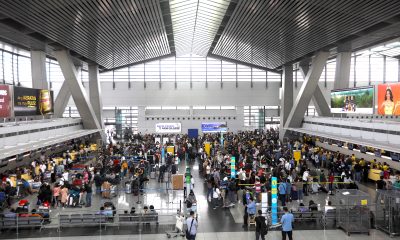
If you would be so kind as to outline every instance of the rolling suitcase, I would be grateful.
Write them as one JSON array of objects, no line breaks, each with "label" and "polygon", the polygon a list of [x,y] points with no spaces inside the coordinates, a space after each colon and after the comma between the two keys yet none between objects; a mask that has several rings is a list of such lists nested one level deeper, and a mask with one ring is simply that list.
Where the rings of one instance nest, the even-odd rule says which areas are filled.
[{"label": "rolling suitcase", "polygon": [[132,187],[130,186],[132,186],[131,182],[126,182],[125,185],[125,193],[128,194],[132,193]]}]

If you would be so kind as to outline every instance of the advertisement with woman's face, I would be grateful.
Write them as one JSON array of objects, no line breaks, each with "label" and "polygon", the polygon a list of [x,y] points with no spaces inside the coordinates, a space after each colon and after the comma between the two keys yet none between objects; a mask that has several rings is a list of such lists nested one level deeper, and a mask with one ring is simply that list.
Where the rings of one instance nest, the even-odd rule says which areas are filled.
[{"label": "advertisement with woman's face", "polygon": [[382,84],[378,85],[378,114],[380,115],[384,115],[388,116],[393,115],[400,115],[400,83],[397,83],[393,84]]}]

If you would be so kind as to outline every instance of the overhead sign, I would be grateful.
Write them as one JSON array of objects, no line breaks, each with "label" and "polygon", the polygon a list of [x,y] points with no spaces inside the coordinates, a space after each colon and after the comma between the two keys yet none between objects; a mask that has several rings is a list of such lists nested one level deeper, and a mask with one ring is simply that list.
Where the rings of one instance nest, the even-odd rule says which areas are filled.
[{"label": "overhead sign", "polygon": [[363,88],[356,88],[339,90],[335,90],[331,91],[331,113],[352,113],[369,114],[373,114],[374,100],[374,87],[365,87]]},{"label": "overhead sign", "polygon": [[156,133],[181,133],[181,123],[157,123],[155,126]]},{"label": "overhead sign", "polygon": [[3,118],[11,117],[12,113],[12,104],[11,97],[10,86],[8,85],[0,85],[0,117]]},{"label": "overhead sign", "polygon": [[201,128],[203,133],[208,133],[223,132],[227,132],[228,128],[227,127],[227,123],[225,122],[213,122],[209,123],[203,123],[201,124]]}]

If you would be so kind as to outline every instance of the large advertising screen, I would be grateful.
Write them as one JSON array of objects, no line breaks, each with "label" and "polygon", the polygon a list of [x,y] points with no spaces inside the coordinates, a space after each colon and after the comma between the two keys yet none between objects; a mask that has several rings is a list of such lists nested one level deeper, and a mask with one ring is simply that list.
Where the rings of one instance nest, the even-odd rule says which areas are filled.
[{"label": "large advertising screen", "polygon": [[0,118],[6,118],[11,117],[12,113],[12,107],[11,94],[10,89],[11,89],[9,85],[0,85]]},{"label": "large advertising screen", "polygon": [[209,123],[203,123],[201,124],[201,128],[203,133],[208,133],[223,132],[227,132],[228,128],[227,127],[227,123],[225,122],[213,122]]},{"label": "large advertising screen", "polygon": [[42,115],[53,114],[53,92],[48,90],[35,89],[20,87],[14,87],[14,112],[15,116],[23,116]]},{"label": "large advertising screen", "polygon": [[378,85],[377,110],[378,114],[381,115],[400,115],[400,83],[397,83],[393,84],[382,84]]},{"label": "large advertising screen", "polygon": [[348,113],[369,114],[373,114],[374,98],[374,87],[366,87],[364,88],[359,88],[336,90],[331,90],[331,113]]}]

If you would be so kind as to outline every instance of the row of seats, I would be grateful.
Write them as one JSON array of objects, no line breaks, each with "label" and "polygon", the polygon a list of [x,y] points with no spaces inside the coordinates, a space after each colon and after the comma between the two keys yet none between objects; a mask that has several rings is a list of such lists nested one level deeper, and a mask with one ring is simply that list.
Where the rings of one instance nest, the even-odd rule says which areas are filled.
[{"label": "row of seats", "polygon": [[26,228],[42,228],[44,220],[40,217],[36,216],[31,216],[29,217],[22,217],[16,218],[4,217],[0,217],[0,229],[19,228],[19,229]]},{"label": "row of seats", "polygon": [[[115,223],[119,225],[117,226],[123,225],[134,224],[147,223],[145,224],[154,223],[158,224],[158,213],[149,213],[144,215],[130,214],[118,214],[118,218],[116,218],[113,216],[109,216],[98,214],[60,214],[59,218],[60,220],[60,227],[84,226],[93,225],[99,225],[104,224],[105,227],[109,223]],[[116,223],[115,219],[118,219]]]}]

